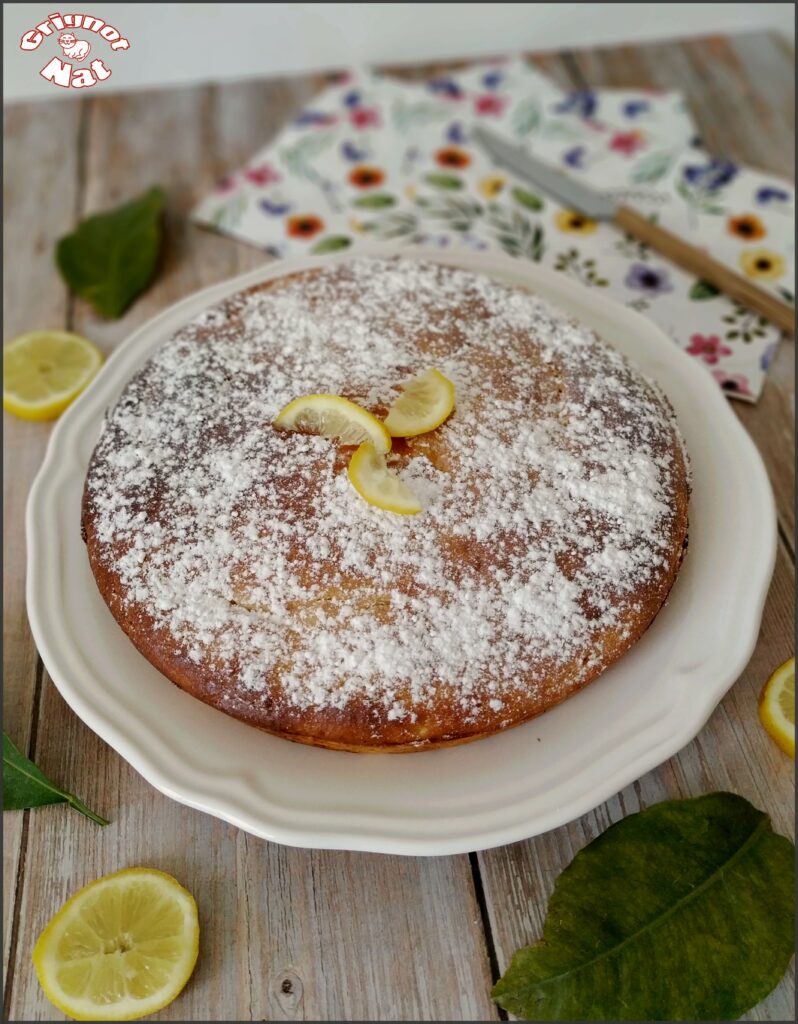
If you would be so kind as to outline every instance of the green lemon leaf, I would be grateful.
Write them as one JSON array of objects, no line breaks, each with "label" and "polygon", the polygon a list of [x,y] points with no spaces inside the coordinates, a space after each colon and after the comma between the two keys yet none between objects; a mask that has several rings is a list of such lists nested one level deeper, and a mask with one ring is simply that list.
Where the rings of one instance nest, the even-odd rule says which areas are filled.
[{"label": "green lemon leaf", "polygon": [[162,214],[165,198],[162,188],[154,187],[133,201],[109,211],[91,216],[81,222],[73,233],[60,239],[56,247],[56,261],[61,275],[72,292],[88,301],[101,315],[111,319],[119,318],[151,281],[155,272],[162,241]]},{"label": "green lemon leaf", "polygon": [[533,1020],[736,1020],[772,990],[789,964],[794,948],[794,845],[772,831],[769,817],[735,794],[717,793],[697,798],[664,802],[621,820],[584,848],[559,876],[549,906],[541,943],[519,950],[491,994],[498,1003],[516,1016]]},{"label": "green lemon leaf", "polygon": [[380,208],[394,206],[397,200],[391,194],[375,194],[363,196],[354,200],[352,206],[363,208]]},{"label": "green lemon leaf", "polygon": [[525,207],[534,211],[540,211],[543,207],[543,201],[537,195],[519,187],[512,188],[512,196],[518,203]]},{"label": "green lemon leaf", "polygon": [[462,180],[454,175],[438,174],[427,174],[424,180],[430,185],[436,188],[453,190],[462,188],[463,184]]},{"label": "green lemon leaf", "polygon": [[717,296],[721,291],[713,284],[704,280],[696,280],[690,289],[689,293],[689,298],[693,300],[705,300]]},{"label": "green lemon leaf", "polygon": [[67,802],[75,809],[98,824],[107,825],[108,821],[93,812],[80,800],[72,794],[59,788],[46,777],[34,763],[22,754],[5,733],[3,733],[3,810],[15,810]]},{"label": "green lemon leaf", "polygon": [[310,251],[315,254],[332,252],[344,249],[351,245],[351,239],[345,236],[328,236],[317,243],[312,247]]}]

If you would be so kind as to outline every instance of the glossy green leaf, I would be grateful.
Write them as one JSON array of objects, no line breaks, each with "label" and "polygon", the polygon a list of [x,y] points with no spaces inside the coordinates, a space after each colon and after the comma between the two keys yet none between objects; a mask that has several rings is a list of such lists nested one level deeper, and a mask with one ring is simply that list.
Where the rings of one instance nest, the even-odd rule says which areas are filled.
[{"label": "glossy green leaf", "polygon": [[494,1000],[511,1013],[530,1020],[736,1020],[771,991],[788,966],[794,947],[794,844],[772,831],[769,817],[735,794],[718,793],[692,799],[664,802],[619,821],[581,851],[559,877],[550,901],[541,943],[519,950],[493,991]]},{"label": "glossy green leaf", "polygon": [[108,821],[93,812],[80,800],[72,794],[59,788],[46,777],[35,764],[21,753],[4,732],[3,737],[3,810],[16,810],[66,802],[90,819],[100,825],[107,825]]},{"label": "glossy green leaf", "polygon": [[696,280],[690,289],[689,294],[689,298],[693,300],[703,300],[715,297],[720,294],[720,289],[710,282],[703,280]]},{"label": "glossy green leaf", "polygon": [[512,188],[512,196],[521,205],[531,210],[536,211],[543,209],[544,203],[536,194],[519,187]]},{"label": "glossy green leaf", "polygon": [[315,254],[332,252],[344,249],[351,245],[351,239],[346,236],[328,236],[317,243],[311,248],[311,252]]},{"label": "glossy green leaf", "polygon": [[354,200],[352,205],[361,208],[380,208],[389,207],[395,205],[396,201],[395,197],[389,194],[380,193],[380,194],[365,195]]},{"label": "glossy green leaf", "polygon": [[162,189],[155,187],[131,202],[109,211],[91,216],[81,222],[73,233],[59,240],[56,247],[56,260],[61,275],[72,292],[88,301],[101,315],[113,319],[119,318],[151,281],[155,273],[162,242],[162,215],[165,199]]},{"label": "glossy green leaf", "polygon": [[428,174],[425,178],[426,183],[436,188],[453,190],[462,188],[463,184],[462,180],[454,175],[440,174]]}]

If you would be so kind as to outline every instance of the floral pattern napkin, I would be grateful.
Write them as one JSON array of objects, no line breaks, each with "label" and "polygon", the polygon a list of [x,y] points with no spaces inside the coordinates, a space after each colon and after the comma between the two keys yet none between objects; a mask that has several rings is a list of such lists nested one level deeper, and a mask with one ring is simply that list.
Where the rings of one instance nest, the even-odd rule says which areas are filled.
[{"label": "floral pattern napkin", "polygon": [[782,179],[711,156],[701,149],[683,96],[675,91],[623,90],[565,93],[523,60],[507,60],[420,83],[409,83],[368,71],[343,74],[241,170],[222,180],[194,211],[193,219],[279,256],[338,251],[371,239],[483,250],[499,249],[516,257],[544,263],[650,317],[687,353],[699,361],[729,396],[755,402],[779,340],[779,329],[614,228],[562,207],[531,184],[498,169],[470,139],[471,125],[480,120],[567,172],[641,210],[788,302],[794,302],[794,187]]}]

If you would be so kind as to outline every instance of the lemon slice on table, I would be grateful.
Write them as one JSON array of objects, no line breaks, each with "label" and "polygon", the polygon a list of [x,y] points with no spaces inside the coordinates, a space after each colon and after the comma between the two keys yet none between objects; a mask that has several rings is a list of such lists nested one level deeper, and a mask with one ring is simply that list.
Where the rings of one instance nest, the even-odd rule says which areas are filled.
[{"label": "lemon slice on table", "polygon": [[4,381],[3,400],[4,408],[17,416],[31,420],[46,420],[55,418],[68,406],[89,383],[102,365],[103,357],[100,351],[88,340],[76,334],[62,331],[36,331],[19,336],[3,348],[3,371]]},{"label": "lemon slice on table", "polygon": [[401,437],[412,437],[433,430],[446,420],[453,410],[455,402],[455,385],[436,369],[431,368],[420,374],[404,385],[402,393],[393,403],[385,420],[385,425],[392,436]]},{"label": "lemon slice on table", "polygon": [[764,727],[782,750],[794,759],[795,753],[795,658],[793,657],[776,669],[767,682],[760,697],[759,714]]},{"label": "lemon slice on table", "polygon": [[109,874],[83,888],[56,913],[38,939],[32,957],[39,982],[50,1001],[67,1015],[79,1020],[119,1021],[135,1019],[157,1011],[173,1001],[186,984],[194,968],[198,952],[199,929],[196,904],[192,896],[171,876],[155,869],[133,868]]},{"label": "lemon slice on table", "polygon": [[402,515],[412,515],[421,511],[421,506],[414,494],[406,484],[388,468],[384,455],[376,451],[371,443],[363,443],[353,455],[348,466],[348,475],[351,482],[360,495],[371,505]]},{"label": "lemon slice on table", "polygon": [[337,439],[344,445],[358,445],[368,442],[382,455],[391,449],[391,437],[383,423],[365,409],[350,400],[331,394],[316,394],[298,398],[286,405],[278,414],[273,423],[277,429],[300,431]]}]

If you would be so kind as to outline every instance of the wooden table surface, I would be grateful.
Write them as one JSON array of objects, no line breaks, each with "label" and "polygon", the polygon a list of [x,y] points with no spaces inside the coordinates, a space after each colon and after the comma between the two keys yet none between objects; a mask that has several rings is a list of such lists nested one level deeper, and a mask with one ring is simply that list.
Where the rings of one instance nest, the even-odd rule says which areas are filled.
[{"label": "wooden table surface", "polygon": [[[70,894],[89,881],[125,866],[149,865],[171,872],[198,898],[202,930],[201,953],[194,977],[179,1000],[156,1016],[164,1020],[503,1020],[488,992],[516,948],[539,937],[554,879],[581,847],[617,819],[660,800],[723,789],[738,792],[771,815],[777,832],[793,834],[794,765],[764,733],[757,720],[757,693],[771,670],[793,653],[793,339],[782,344],[758,405],[731,404],[763,455],[776,495],[780,524],[778,558],[757,647],[746,670],[696,739],[678,755],[584,817],[541,837],[484,853],[425,859],[282,848],[173,802],[154,790],[69,710],[42,666],[28,630],[24,596],[24,505],[41,460],[50,428],[5,416],[4,714],[6,731],[48,773],[113,821],[103,830],[63,806],[5,814],[4,895],[5,1020],[63,1020],[43,997],[31,966],[31,948],[47,920]],[[36,328],[65,327],[87,335],[109,352],[140,323],[194,291],[261,263],[262,253],[189,224],[185,215],[217,178],[243,164],[324,82],[319,76],[246,82],[12,105],[5,110],[5,338]],[[710,151],[793,177],[794,61],[789,45],[772,34],[751,35],[537,56],[533,61],[565,88],[654,85],[684,89]],[[158,182],[168,191],[167,253],[159,279],[120,322],[107,323],[66,293],[52,262],[53,243],[86,214],[115,204]],[[748,1016],[755,1021],[793,1018],[794,988],[792,973]]]}]

